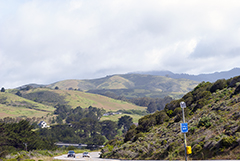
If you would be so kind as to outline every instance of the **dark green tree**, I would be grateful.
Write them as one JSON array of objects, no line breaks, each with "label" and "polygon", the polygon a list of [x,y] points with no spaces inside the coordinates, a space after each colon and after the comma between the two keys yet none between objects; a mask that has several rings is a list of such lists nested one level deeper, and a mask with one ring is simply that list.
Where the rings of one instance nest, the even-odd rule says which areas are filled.
[{"label": "dark green tree", "polygon": [[165,111],[158,111],[153,114],[153,115],[155,118],[156,124],[161,124],[169,120],[169,118],[167,114],[166,115]]},{"label": "dark green tree", "polygon": [[235,90],[234,93],[235,95],[239,93],[240,93],[240,85],[238,85]]},{"label": "dark green tree", "polygon": [[6,140],[7,144],[17,149],[21,150],[25,150],[26,146],[24,145],[27,145],[27,150],[29,150],[38,149],[41,141],[37,132],[33,131],[33,127],[34,128],[30,123],[30,122],[25,120],[21,120],[19,123],[15,123],[5,124],[5,128],[4,130],[7,137]]},{"label": "dark green tree", "polygon": [[136,134],[137,133],[136,126],[134,123],[132,126],[131,124],[131,126],[127,132],[124,139],[124,142],[131,141],[133,141],[134,137]]},{"label": "dark green tree", "polygon": [[155,102],[151,102],[147,107],[147,111],[150,113],[152,113],[156,111],[157,109],[157,104]]},{"label": "dark green tree", "polygon": [[147,115],[143,117],[138,120],[138,126],[137,128],[138,132],[145,132],[149,131],[152,126],[156,125],[156,120],[154,116],[152,115],[154,114],[149,114],[151,115]]},{"label": "dark green tree", "polygon": [[101,130],[101,134],[103,135],[109,140],[113,139],[117,134],[117,124],[113,121],[109,120],[105,120],[101,122],[100,123],[102,129]]},{"label": "dark green tree", "polygon": [[210,89],[211,94],[212,93],[217,91],[218,89],[221,90],[226,87],[227,87],[227,81],[224,79],[220,79],[218,80],[214,83]]},{"label": "dark green tree", "polygon": [[16,94],[17,95],[21,97],[22,95],[20,91],[17,91]]},{"label": "dark green tree", "polygon": [[118,124],[118,129],[119,129],[123,128],[122,132],[125,133],[130,127],[133,123],[133,121],[132,117],[125,115],[123,116],[120,118],[119,117]]},{"label": "dark green tree", "polygon": [[3,86],[1,89],[1,92],[5,92],[5,88]]}]

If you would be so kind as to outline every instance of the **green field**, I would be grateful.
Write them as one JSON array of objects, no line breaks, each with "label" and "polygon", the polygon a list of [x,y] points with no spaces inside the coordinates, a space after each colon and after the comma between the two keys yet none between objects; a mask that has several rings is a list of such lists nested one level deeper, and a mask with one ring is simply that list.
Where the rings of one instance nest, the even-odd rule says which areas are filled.
[{"label": "green field", "polygon": [[[131,103],[125,102],[120,100],[116,100],[111,98],[100,95],[71,90],[55,90],[47,88],[36,88],[25,91],[21,91],[22,95],[24,95],[32,99],[27,99],[16,95],[16,90],[9,90],[0,93],[0,118],[9,117],[42,117],[48,114],[52,114],[55,109],[54,107],[58,102],[60,100],[73,108],[75,108],[79,106],[83,108],[87,108],[91,106],[104,109],[107,111],[130,110],[130,109],[137,110],[145,110],[146,107],[137,106]],[[136,120],[141,116],[133,116],[134,120]],[[108,118],[112,120],[118,120],[113,117]]]}]

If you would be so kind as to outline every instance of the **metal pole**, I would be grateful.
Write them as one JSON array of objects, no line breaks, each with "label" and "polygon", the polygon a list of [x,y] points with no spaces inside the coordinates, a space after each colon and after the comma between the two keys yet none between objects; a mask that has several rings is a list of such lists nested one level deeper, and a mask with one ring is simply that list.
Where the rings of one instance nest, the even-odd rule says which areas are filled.
[{"label": "metal pole", "polygon": [[26,152],[27,150],[27,143],[24,143],[25,147]]},{"label": "metal pole", "polygon": [[[186,133],[184,133],[184,141],[185,155],[185,161],[187,161],[187,149],[186,148],[187,144],[186,137]],[[185,123],[184,109],[185,108],[182,108],[183,118],[183,123]]]}]

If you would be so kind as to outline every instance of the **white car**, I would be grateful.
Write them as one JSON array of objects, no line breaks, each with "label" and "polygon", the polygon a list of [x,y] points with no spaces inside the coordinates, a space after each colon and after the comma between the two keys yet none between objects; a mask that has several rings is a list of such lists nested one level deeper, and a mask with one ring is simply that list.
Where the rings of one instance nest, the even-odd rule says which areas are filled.
[{"label": "white car", "polygon": [[83,155],[83,157],[89,157],[90,159],[90,155],[89,152],[84,152]]}]

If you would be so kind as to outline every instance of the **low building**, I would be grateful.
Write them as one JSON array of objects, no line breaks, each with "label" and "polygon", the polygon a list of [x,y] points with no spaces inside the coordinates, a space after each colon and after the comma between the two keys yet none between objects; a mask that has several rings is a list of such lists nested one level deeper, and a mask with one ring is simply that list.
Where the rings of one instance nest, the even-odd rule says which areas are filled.
[{"label": "low building", "polygon": [[49,127],[45,121],[42,121],[37,125],[41,128],[46,128],[50,127],[50,125]]}]

